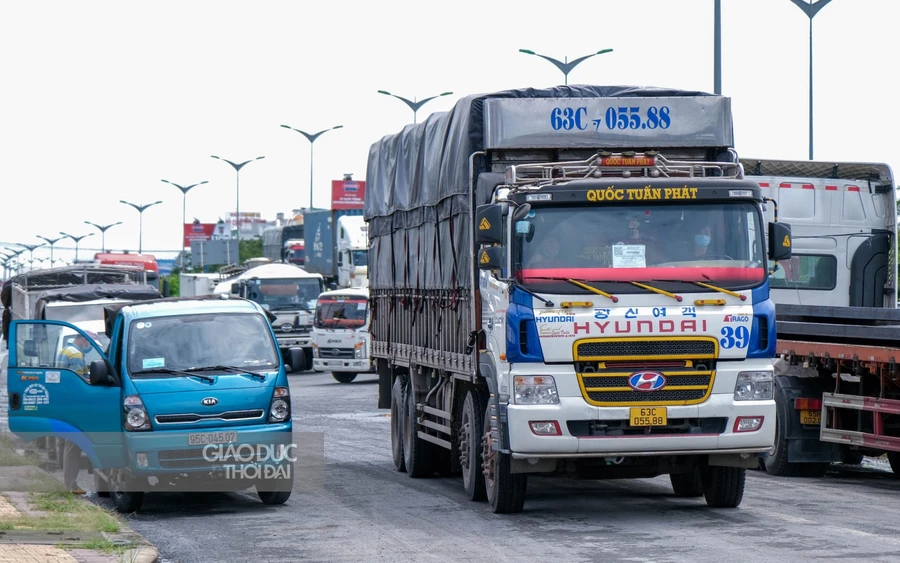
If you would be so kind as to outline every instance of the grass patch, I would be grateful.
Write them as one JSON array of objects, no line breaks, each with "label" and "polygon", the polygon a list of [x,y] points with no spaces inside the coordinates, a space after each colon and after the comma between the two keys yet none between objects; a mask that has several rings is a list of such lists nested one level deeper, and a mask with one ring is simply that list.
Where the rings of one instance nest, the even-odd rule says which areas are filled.
[{"label": "grass patch", "polygon": [[[105,539],[101,540],[93,539],[76,546],[80,549],[86,549],[98,551],[110,555],[122,555],[128,550],[133,548],[135,546],[114,544]],[[73,547],[72,545],[62,544],[57,544],[57,548],[64,549]]]},{"label": "grass patch", "polygon": [[40,460],[38,456],[32,453],[28,453],[24,456],[16,453],[16,443],[7,436],[0,436],[0,467],[19,466],[40,466]]},{"label": "grass patch", "polygon": [[118,533],[121,529],[119,520],[107,512],[89,502],[84,501],[69,493],[35,493],[31,496],[30,501],[34,508],[46,514],[40,515],[29,515],[21,514],[10,517],[0,517],[0,529],[7,530],[44,530]]}]

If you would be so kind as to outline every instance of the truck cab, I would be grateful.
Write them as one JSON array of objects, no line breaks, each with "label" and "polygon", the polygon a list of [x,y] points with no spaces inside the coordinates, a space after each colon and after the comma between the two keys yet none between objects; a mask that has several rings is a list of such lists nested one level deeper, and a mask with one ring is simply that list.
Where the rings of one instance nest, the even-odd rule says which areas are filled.
[{"label": "truck cab", "polygon": [[[293,481],[292,469],[276,456],[246,461],[219,455],[225,447],[269,447],[269,451],[282,451],[290,443],[292,430],[290,396],[285,366],[262,307],[247,300],[215,298],[169,299],[111,305],[105,309],[105,337],[109,339],[108,350],[101,349],[103,343],[90,340],[91,350],[85,352],[85,370],[78,374],[61,361],[60,348],[77,334],[88,336],[84,330],[64,321],[18,320],[11,324],[8,363],[9,429],[26,441],[56,436],[77,444],[90,461],[98,494],[112,497],[118,511],[128,513],[140,510],[145,493],[159,490],[204,491],[243,490],[253,486],[264,504],[282,504],[289,498]],[[298,351],[292,359],[292,369],[303,369],[305,360]]]},{"label": "truck cab", "polygon": [[368,289],[346,289],[326,292],[320,295],[316,305],[313,332],[313,369],[318,372],[331,372],[335,380],[341,383],[348,383],[354,380],[359,373],[374,373],[374,364],[369,352],[369,320]]},{"label": "truck cab", "polygon": [[339,287],[368,287],[368,228],[362,216],[345,215],[338,219],[338,242],[337,247],[338,283]]},{"label": "truck cab", "polygon": [[287,264],[268,264],[254,268],[250,268],[234,279],[218,284],[215,294],[231,294],[257,303],[273,316],[272,325],[285,362],[290,362],[290,351],[293,347],[302,349],[306,355],[306,365],[312,364],[312,345],[311,340],[312,320],[316,299],[325,289],[323,276],[316,274],[311,274],[296,266]]}]

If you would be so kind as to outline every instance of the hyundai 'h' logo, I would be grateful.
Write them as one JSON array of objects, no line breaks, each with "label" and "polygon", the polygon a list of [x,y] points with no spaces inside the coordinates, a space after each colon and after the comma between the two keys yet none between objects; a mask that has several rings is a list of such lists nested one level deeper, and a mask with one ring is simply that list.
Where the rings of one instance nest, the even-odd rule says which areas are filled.
[{"label": "hyundai 'h' logo", "polygon": [[202,399],[201,404],[205,406],[212,406],[216,405],[219,401],[215,398],[213,397],[210,397]]},{"label": "hyundai 'h' logo", "polygon": [[663,388],[666,384],[666,379],[661,373],[650,371],[633,373],[628,380],[628,385],[633,389],[639,391],[655,391]]}]

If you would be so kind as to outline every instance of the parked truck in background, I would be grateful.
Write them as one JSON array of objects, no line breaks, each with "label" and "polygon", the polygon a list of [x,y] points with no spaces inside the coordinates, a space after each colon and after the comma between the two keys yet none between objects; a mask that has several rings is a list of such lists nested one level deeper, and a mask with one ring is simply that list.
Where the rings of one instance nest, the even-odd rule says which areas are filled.
[{"label": "parked truck in background", "polygon": [[263,231],[263,246],[264,256],[275,262],[280,262],[304,266],[305,260],[304,224],[293,224],[268,228]]},{"label": "parked truck in background", "polygon": [[773,475],[821,476],[832,463],[860,464],[865,456],[887,455],[895,475],[900,475],[900,380],[895,362],[900,359],[900,311],[897,307],[897,192],[891,168],[887,164],[871,163],[767,160],[749,158],[741,160],[748,175],[774,204],[767,213],[791,223],[794,232],[792,259],[780,262],[769,282],[776,305],[777,345],[775,396],[778,409],[775,452],[764,460],[764,468]]},{"label": "parked truck in background", "polygon": [[369,321],[368,290],[363,288],[348,288],[321,293],[316,304],[313,331],[313,370],[320,372],[331,372],[335,380],[341,383],[348,383],[353,381],[359,373],[374,373],[374,366],[369,350]]},{"label": "parked truck in background", "polygon": [[220,283],[215,290],[215,294],[231,294],[256,302],[275,317],[271,322],[285,363],[291,363],[291,348],[302,348],[306,357],[306,366],[312,366],[312,336],[313,314],[317,298],[325,289],[324,280],[321,275],[306,272],[302,268],[288,264],[268,264],[247,270],[235,278]]},{"label": "parked truck in background", "polygon": [[147,283],[155,288],[160,289],[162,293],[166,294],[165,288],[161,288],[160,281],[159,267],[155,256],[147,254],[134,254],[126,252],[111,252],[109,253],[95,253],[94,260],[94,264],[126,266],[132,266],[141,268],[147,273]]},{"label": "parked truck in background", "polygon": [[353,287],[366,287],[368,278],[368,230],[362,215],[363,209],[350,209],[346,210],[316,210],[306,211],[304,218],[306,238],[305,251],[306,257],[304,268],[311,273],[321,274],[329,286],[334,288]]},{"label": "parked truck in background", "polygon": [[730,99],[702,93],[635,87],[563,86],[465,97],[453,108],[373,144],[369,153],[365,215],[370,227],[370,292],[372,352],[379,378],[379,408],[390,408],[394,466],[412,477],[461,472],[467,497],[488,502],[495,513],[523,510],[528,474],[564,474],[586,478],[638,478],[669,474],[676,495],[705,498],[710,507],[737,507],[742,501],[746,468],[755,468],[774,445],[773,361],[775,353],[775,310],[768,289],[768,262],[791,258],[791,228],[781,221],[764,224],[762,188],[745,178],[733,145]]},{"label": "parked truck in background", "polygon": [[179,274],[179,295],[182,297],[194,297],[214,294],[216,287],[221,280],[219,273],[182,273]]}]

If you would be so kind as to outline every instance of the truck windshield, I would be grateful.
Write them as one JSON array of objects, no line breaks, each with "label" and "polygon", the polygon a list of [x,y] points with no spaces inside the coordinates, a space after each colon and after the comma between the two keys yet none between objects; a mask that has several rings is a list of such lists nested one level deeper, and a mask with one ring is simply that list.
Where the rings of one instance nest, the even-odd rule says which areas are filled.
[{"label": "truck windshield", "polygon": [[132,321],[129,327],[127,358],[129,373],[162,368],[181,370],[218,365],[223,365],[253,369],[276,369],[279,365],[279,357],[266,319],[261,315],[253,313],[217,313],[170,316]]},{"label": "truck windshield", "polygon": [[367,266],[368,250],[353,250],[352,253],[352,266]]},{"label": "truck windshield", "polygon": [[366,299],[360,298],[330,298],[319,300],[316,308],[315,327],[320,328],[342,328],[355,329],[364,326],[366,322],[368,304]]},{"label": "truck windshield", "polygon": [[248,298],[258,303],[266,309],[272,311],[305,310],[312,311],[315,307],[316,298],[324,291],[323,283],[317,278],[303,279],[272,279],[256,280],[250,283],[248,289]]},{"label": "truck windshield", "polygon": [[158,290],[160,289],[159,284],[159,276],[158,272],[152,271],[146,271],[147,284],[153,287]]},{"label": "truck windshield", "polygon": [[515,278],[526,286],[537,286],[546,291],[587,292],[563,281],[569,279],[617,285],[611,289],[623,292],[641,291],[627,282],[662,282],[669,286],[703,282],[731,289],[754,287],[766,279],[764,241],[759,208],[750,202],[725,203],[591,207],[533,207],[527,218],[515,224],[513,265]]}]

